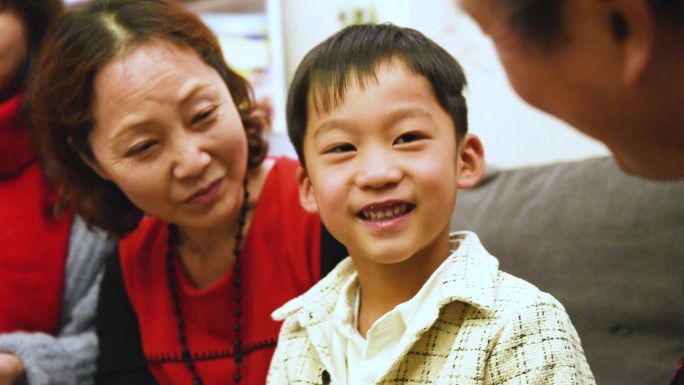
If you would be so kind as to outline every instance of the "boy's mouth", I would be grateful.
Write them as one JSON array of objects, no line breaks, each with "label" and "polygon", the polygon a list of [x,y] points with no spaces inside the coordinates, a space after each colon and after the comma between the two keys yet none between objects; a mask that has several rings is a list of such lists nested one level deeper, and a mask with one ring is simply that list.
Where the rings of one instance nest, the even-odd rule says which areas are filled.
[{"label": "boy's mouth", "polygon": [[399,217],[413,210],[414,205],[406,203],[395,203],[395,204],[376,206],[372,205],[360,211],[357,216],[363,220],[372,221],[380,221],[387,220]]}]

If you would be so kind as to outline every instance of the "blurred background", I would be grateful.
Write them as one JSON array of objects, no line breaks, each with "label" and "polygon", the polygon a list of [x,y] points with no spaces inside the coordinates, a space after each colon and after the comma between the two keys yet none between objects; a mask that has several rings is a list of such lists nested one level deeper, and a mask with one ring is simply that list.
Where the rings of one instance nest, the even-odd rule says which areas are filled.
[{"label": "blurred background", "polygon": [[[609,154],[604,145],[577,132],[558,120],[525,104],[511,89],[490,42],[470,19],[460,11],[457,0],[330,0],[322,1],[300,0],[181,0],[190,8],[197,12],[219,37],[228,63],[252,82],[257,100],[265,107],[271,122],[273,152],[292,154],[285,133],[284,105],[287,86],[299,62],[308,50],[341,28],[352,23],[375,22],[388,22],[418,29],[447,49],[463,65],[469,84],[468,93],[470,131],[480,136],[484,144],[488,164],[501,168],[507,168],[589,158]],[[79,0],[66,0],[69,5]]]}]

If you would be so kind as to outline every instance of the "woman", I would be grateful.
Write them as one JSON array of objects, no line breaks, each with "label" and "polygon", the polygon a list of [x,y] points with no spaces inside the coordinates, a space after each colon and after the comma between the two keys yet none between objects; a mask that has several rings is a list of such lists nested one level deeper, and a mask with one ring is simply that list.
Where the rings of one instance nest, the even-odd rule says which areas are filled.
[{"label": "woman", "polygon": [[217,39],[193,13],[172,1],[136,0],[95,1],[66,13],[53,28],[41,52],[32,89],[36,122],[44,138],[45,156],[55,165],[65,201],[73,204],[86,221],[123,238],[119,246],[119,258],[109,267],[101,289],[97,327],[102,352],[98,362],[99,384],[192,383],[197,384],[264,383],[280,325],[270,319],[270,312],[317,281],[325,264],[320,259],[341,254],[328,253],[327,238],[318,217],[307,214],[300,208],[296,183],[297,162],[286,158],[267,158],[259,120],[252,104],[249,85],[225,64]]},{"label": "woman", "polygon": [[26,116],[27,104],[24,91],[31,76],[34,58],[47,26],[63,9],[59,0],[0,0],[0,202],[0,251],[0,299],[0,384],[58,385],[92,384],[97,350],[94,321],[98,287],[106,256],[114,253],[114,242],[107,240],[105,234],[87,230],[82,220],[68,210],[59,216],[53,215],[54,190],[45,175]]}]

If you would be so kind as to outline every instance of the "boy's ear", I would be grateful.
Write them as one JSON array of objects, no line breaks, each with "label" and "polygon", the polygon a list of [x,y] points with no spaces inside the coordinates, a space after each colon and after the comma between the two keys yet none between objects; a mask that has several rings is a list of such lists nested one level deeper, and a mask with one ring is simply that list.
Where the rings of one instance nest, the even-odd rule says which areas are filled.
[{"label": "boy's ear", "polygon": [[623,58],[622,74],[625,82],[629,84],[635,84],[643,77],[653,57],[655,41],[655,17],[652,9],[646,0],[609,0],[610,22],[613,37],[621,46]]},{"label": "boy's ear", "polygon": [[457,168],[458,166],[457,187],[460,189],[467,189],[473,187],[480,182],[484,175],[485,164],[484,155],[484,150],[481,142],[479,138],[472,134],[466,134],[461,140],[458,147],[458,151]]},{"label": "boy's ear", "polygon": [[302,166],[299,166],[297,173],[297,178],[299,189],[299,196],[300,202],[305,211],[312,213],[318,213],[318,208],[313,187],[307,172]]}]

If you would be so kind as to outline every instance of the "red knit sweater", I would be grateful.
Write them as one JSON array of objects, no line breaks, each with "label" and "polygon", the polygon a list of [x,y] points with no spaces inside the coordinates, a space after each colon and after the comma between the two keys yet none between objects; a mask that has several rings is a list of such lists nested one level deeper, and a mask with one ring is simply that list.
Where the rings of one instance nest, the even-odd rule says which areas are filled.
[{"label": "red knit sweater", "polygon": [[[320,251],[321,225],[319,217],[306,213],[299,204],[295,172],[299,162],[279,157],[268,177],[255,210],[252,224],[244,241],[241,259],[243,267],[242,280],[242,343],[245,354],[242,368],[243,384],[264,384],[280,325],[271,319],[270,313],[289,300],[304,292],[320,278]],[[120,255],[122,270],[127,292],[139,321],[144,353],[152,373],[159,384],[191,384],[191,375],[183,362],[171,297],[167,283],[165,264],[168,231],[166,223],[156,218],[146,218],[135,232],[120,243]],[[234,302],[233,270],[229,271],[220,281],[205,289],[195,289],[177,257],[175,267],[181,307],[185,318],[187,341],[199,374],[205,385],[231,384],[234,372],[233,348]]]},{"label": "red knit sweater", "polygon": [[17,95],[0,104],[0,251],[0,297],[2,301],[0,308],[0,333],[18,331],[37,331],[55,334],[59,326],[65,265],[72,214],[53,220],[49,210],[52,202],[53,193],[45,178],[31,137],[27,129],[19,126],[17,118],[22,101],[22,95]]}]

